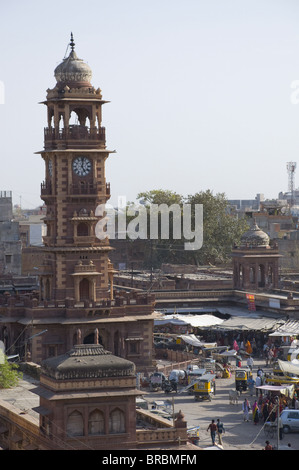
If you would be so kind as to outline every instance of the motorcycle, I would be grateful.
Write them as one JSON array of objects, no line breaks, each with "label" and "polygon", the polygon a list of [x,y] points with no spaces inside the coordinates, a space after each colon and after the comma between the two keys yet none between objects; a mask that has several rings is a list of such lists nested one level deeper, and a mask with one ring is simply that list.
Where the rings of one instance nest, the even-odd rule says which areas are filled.
[{"label": "motorcycle", "polygon": [[169,393],[173,391],[175,391],[177,394],[177,382],[174,380],[166,380],[163,385],[163,388],[165,393]]}]

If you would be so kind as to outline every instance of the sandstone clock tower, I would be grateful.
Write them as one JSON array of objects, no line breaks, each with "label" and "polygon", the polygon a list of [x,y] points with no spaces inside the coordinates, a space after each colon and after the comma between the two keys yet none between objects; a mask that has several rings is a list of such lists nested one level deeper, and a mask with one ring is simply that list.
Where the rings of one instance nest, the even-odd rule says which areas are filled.
[{"label": "sandstone clock tower", "polygon": [[62,299],[71,298],[78,302],[87,300],[96,301],[109,297],[109,260],[108,256],[110,248],[108,240],[98,240],[95,234],[95,227],[99,219],[95,214],[97,206],[106,203],[110,196],[110,187],[105,178],[105,162],[111,151],[106,149],[105,129],[102,125],[102,107],[107,102],[102,99],[101,90],[93,87],[91,83],[92,72],[89,66],[77,57],[73,37],[71,34],[70,53],[56,68],[54,72],[56,83],[55,88],[47,90],[47,99],[43,102],[47,108],[48,125],[44,132],[44,150],[40,152],[45,164],[45,180],[41,186],[41,196],[47,208],[45,223],[47,227],[47,234],[44,240],[46,254],[44,263],[40,270],[40,300]]},{"label": "sandstone clock tower", "polygon": [[40,291],[38,299],[36,293],[0,298],[2,312],[0,328],[0,339],[4,338],[7,350],[38,364],[47,358],[64,354],[76,345],[100,344],[114,355],[127,359],[135,364],[137,371],[152,371],[154,367],[153,360],[153,336],[154,320],[157,316],[154,295],[147,292],[126,292],[113,288],[113,267],[109,259],[110,247],[108,239],[96,238],[96,224],[101,220],[97,215],[97,207],[106,203],[110,196],[110,188],[105,176],[105,163],[111,152],[106,147],[105,130],[102,126],[102,107],[106,103],[102,98],[101,90],[93,87],[91,83],[91,68],[76,56],[74,40],[71,36],[69,55],[55,69],[56,85],[48,91],[44,104],[47,110],[48,124],[44,133],[44,149],[39,152],[45,164],[45,179],[41,186],[41,196],[47,208],[45,222],[47,229],[43,247],[39,248],[41,261],[39,268]]}]

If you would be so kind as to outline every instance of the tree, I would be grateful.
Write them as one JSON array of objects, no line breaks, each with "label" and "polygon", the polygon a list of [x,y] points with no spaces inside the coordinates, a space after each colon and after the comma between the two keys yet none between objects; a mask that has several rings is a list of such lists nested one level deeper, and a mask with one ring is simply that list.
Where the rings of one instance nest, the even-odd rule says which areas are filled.
[{"label": "tree", "polygon": [[3,388],[8,388],[13,387],[17,385],[20,378],[22,378],[22,374],[17,370],[18,368],[17,364],[13,363],[9,363],[6,357],[4,357],[4,361],[0,365],[0,389]]},{"label": "tree", "polygon": [[[228,213],[228,202],[223,192],[215,195],[209,190],[196,193],[185,198],[181,195],[169,190],[160,190],[162,189],[138,193],[137,199],[141,199],[149,212],[151,207],[154,204],[160,205],[165,204],[169,206],[174,205],[180,206],[182,216],[184,204],[191,206],[191,214],[192,229],[195,230],[195,206],[198,204],[203,206],[203,244],[201,248],[193,251],[184,250],[184,238],[176,239],[173,235],[173,231],[170,230],[168,239],[163,239],[160,237],[156,240],[150,240],[150,250],[146,250],[145,255],[145,263],[154,267],[158,267],[163,263],[181,263],[202,265],[211,264],[221,264],[229,261],[231,250],[234,244],[238,243],[242,234],[249,228],[245,218],[241,219]],[[169,213],[169,226],[173,227],[174,214]]]},{"label": "tree", "polygon": [[176,193],[170,190],[164,190],[160,189],[158,190],[153,190],[142,192],[137,195],[137,199],[142,200],[145,205],[156,204],[160,205],[161,204],[168,204],[169,206],[173,204],[182,204],[184,199],[182,195]]},{"label": "tree", "polygon": [[218,193],[215,195],[209,190],[188,196],[187,201],[193,207],[197,204],[203,204],[203,244],[202,248],[193,254],[194,261],[198,264],[219,264],[227,262],[230,258],[231,250],[234,244],[238,243],[242,234],[249,228],[245,218],[240,219],[228,213],[228,202],[224,193]]},{"label": "tree", "polygon": [[[178,251],[183,251],[183,242],[181,238],[177,239],[174,232],[174,221],[176,221],[179,226],[181,223],[181,217],[184,200],[183,196],[170,190],[165,190],[159,189],[142,192],[137,195],[137,199],[146,207],[148,215],[148,243],[146,244],[144,256],[145,262],[145,267],[154,268],[159,268],[164,263],[178,263]],[[150,222],[152,213],[151,209],[155,206],[162,211],[157,215],[158,229],[158,237],[156,238],[151,237]],[[168,219],[168,225],[169,233],[166,239],[162,237],[163,222],[161,213],[163,212],[163,206],[169,208],[169,213],[166,209],[165,214]]]}]

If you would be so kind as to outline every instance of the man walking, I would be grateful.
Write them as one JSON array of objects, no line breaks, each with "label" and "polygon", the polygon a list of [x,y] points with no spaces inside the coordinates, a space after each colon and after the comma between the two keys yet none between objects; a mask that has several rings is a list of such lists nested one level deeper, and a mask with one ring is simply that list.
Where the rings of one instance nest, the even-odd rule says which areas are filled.
[{"label": "man walking", "polygon": [[208,432],[210,429],[210,433],[212,441],[212,445],[215,445],[215,441],[217,428],[217,425],[216,425],[214,420],[213,419],[207,429]]},{"label": "man walking", "polygon": [[223,445],[222,438],[222,434],[225,433],[224,425],[223,424],[218,417],[217,422],[217,429],[219,444],[222,445]]}]

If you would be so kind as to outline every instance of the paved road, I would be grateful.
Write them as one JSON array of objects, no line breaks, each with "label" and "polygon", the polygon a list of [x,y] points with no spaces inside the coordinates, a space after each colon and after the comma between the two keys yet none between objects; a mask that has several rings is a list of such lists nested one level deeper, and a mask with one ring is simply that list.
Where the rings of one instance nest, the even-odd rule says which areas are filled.
[{"label": "paved road", "polygon": [[[162,400],[174,398],[174,412],[182,411],[188,424],[188,428],[195,426],[200,426],[199,433],[200,440],[198,445],[203,448],[210,447],[211,443],[210,435],[206,430],[212,419],[220,418],[224,424],[226,432],[223,437],[223,448],[226,450],[261,450],[264,448],[266,439],[268,439],[272,445],[277,445],[277,438],[270,439],[266,437],[262,423],[255,425],[252,421],[244,422],[243,418],[242,403],[246,396],[252,404],[256,396],[251,397],[249,392],[243,392],[239,399],[239,403],[234,405],[229,403],[228,395],[230,389],[235,389],[235,377],[233,373],[230,379],[216,379],[216,394],[211,401],[206,400],[199,402],[195,401],[194,397],[186,393],[180,394],[172,393],[166,396],[164,392],[159,391],[150,393],[146,398],[150,403],[155,400]],[[289,442],[292,449],[299,450],[299,433],[293,433],[284,436],[279,443],[279,447],[287,446]],[[253,370],[253,376],[255,380],[257,367],[262,366],[265,371],[270,369],[265,368],[265,361],[256,360]]]}]

